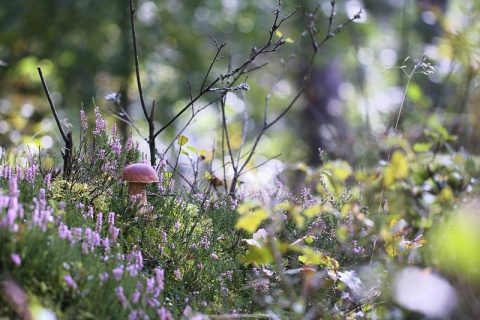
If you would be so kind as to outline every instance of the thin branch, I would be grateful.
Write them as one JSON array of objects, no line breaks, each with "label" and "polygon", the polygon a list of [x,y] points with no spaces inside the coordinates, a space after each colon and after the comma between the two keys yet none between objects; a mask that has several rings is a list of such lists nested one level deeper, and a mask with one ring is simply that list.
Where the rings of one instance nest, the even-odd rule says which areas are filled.
[{"label": "thin branch", "polygon": [[68,138],[64,131],[60,121],[53,101],[49,92],[47,84],[44,77],[40,66],[38,66],[37,69],[39,73],[42,83],[45,92],[49,103],[53,114],[57,124],[57,126],[60,132],[65,143],[69,142],[68,141]]},{"label": "thin branch", "polygon": [[[223,133],[225,139],[224,141],[226,142],[229,154],[229,155],[234,173],[235,176],[237,172],[237,167],[235,161],[233,153],[233,150],[231,146],[226,116],[225,109],[226,99],[226,95],[224,95],[223,98],[220,103],[222,117],[222,121]],[[222,141],[222,149],[224,144]]]},{"label": "thin branch", "polygon": [[137,41],[135,27],[135,21],[134,17],[135,11],[136,11],[134,7],[133,0],[130,0],[130,8],[131,28],[133,43],[134,55],[135,67],[137,82],[142,109],[144,113],[145,118],[149,121],[149,116],[147,111],[146,106],[144,99],[142,87],[141,83],[140,72],[138,53],[137,45]]},{"label": "thin branch", "polygon": [[[247,108],[244,108],[243,116],[244,115],[243,125],[242,142],[239,148],[237,155],[237,163],[239,163],[241,158],[241,154],[243,150],[243,146],[245,145],[247,137],[248,125],[248,115]],[[242,92],[242,96],[245,106],[246,104],[246,99],[245,92]]]},{"label": "thin branch", "polygon": [[327,34],[328,37],[331,33],[331,28],[334,22],[334,18],[336,14],[335,7],[336,9],[336,2],[337,1],[333,0],[331,2],[331,12],[329,18],[329,22]]},{"label": "thin branch", "polygon": [[71,170],[71,160],[73,148],[73,134],[70,130],[66,135],[61,124],[54,104],[48,89],[48,87],[44,77],[40,66],[38,66],[37,69],[39,73],[42,83],[45,92],[55,119],[59,130],[65,143],[65,148],[62,152],[62,156],[64,161],[63,173],[63,177],[66,178],[70,176]]},{"label": "thin branch", "polygon": [[225,42],[219,45],[216,39],[215,39],[210,35],[209,34],[210,37],[214,42],[216,46],[217,50],[217,51],[205,75],[203,82],[201,86],[200,92],[202,92],[206,83],[208,77],[215,63],[221,59],[222,58],[218,58],[219,55],[221,51],[227,44],[227,42]]}]

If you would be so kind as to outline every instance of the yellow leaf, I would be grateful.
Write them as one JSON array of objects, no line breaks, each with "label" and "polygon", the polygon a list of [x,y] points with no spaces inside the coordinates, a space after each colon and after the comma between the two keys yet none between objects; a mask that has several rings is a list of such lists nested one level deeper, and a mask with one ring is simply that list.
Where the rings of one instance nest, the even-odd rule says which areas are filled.
[{"label": "yellow leaf", "polygon": [[275,33],[277,37],[278,37],[280,38],[284,35],[277,29]]},{"label": "yellow leaf", "polygon": [[178,136],[177,137],[177,143],[179,146],[183,146],[188,142],[188,138],[185,136],[180,136],[182,135]]},{"label": "yellow leaf", "polygon": [[393,185],[398,181],[408,177],[409,170],[408,167],[408,160],[401,151],[395,151],[392,156],[389,164],[385,167],[384,174],[384,184],[387,188]]},{"label": "yellow leaf", "polygon": [[315,250],[309,247],[305,247],[303,250],[304,255],[299,256],[298,259],[301,262],[308,265],[308,264],[323,265],[324,263],[324,257],[322,253]]},{"label": "yellow leaf", "polygon": [[332,176],[333,177],[342,181],[344,181],[351,176],[353,171],[349,163],[343,160],[337,160],[335,161],[331,161],[326,164],[325,165],[323,169],[326,171],[330,171]]},{"label": "yellow leaf", "polygon": [[406,158],[403,153],[399,151],[395,151],[392,156],[391,161],[392,167],[394,168],[397,179],[402,179],[408,177],[408,162]]},{"label": "yellow leaf", "polygon": [[275,210],[280,211],[285,210],[290,211],[292,208],[292,204],[288,201],[284,201],[276,205],[275,206]]},{"label": "yellow leaf", "polygon": [[258,228],[261,223],[267,218],[268,218],[268,213],[262,208],[261,208],[251,212],[249,212],[242,215],[238,220],[235,227],[237,229],[242,229],[250,233],[254,233]]},{"label": "yellow leaf", "polygon": [[259,206],[257,205],[259,204],[252,202],[245,202],[247,203],[243,203],[237,207],[237,211],[241,214],[245,214],[249,212],[253,209]]},{"label": "yellow leaf", "polygon": [[317,204],[315,205],[314,205],[305,209],[304,214],[309,218],[311,218],[317,215],[321,214],[322,210],[322,206],[318,204]]}]

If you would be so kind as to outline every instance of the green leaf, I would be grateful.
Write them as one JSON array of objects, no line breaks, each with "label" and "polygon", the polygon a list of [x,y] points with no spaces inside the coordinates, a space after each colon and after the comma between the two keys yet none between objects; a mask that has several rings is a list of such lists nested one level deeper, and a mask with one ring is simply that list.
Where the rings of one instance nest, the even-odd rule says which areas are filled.
[{"label": "green leaf", "polygon": [[418,101],[422,98],[423,94],[422,88],[417,84],[413,82],[411,82],[407,89],[407,97],[413,101]]},{"label": "green leaf", "polygon": [[212,175],[207,171],[205,171],[202,176],[202,180],[206,181],[210,181],[212,179]]},{"label": "green leaf", "polygon": [[186,150],[187,149],[192,152],[196,154],[197,154],[197,149],[195,147],[191,146],[186,146]]},{"label": "green leaf", "polygon": [[309,236],[305,237],[305,243],[310,245],[311,244],[312,244],[315,239],[315,237],[311,235],[307,235]]},{"label": "green leaf", "polygon": [[432,144],[431,142],[427,142],[425,143],[415,143],[413,147],[413,150],[418,153],[421,153],[426,152],[430,150],[432,146]]},{"label": "green leaf", "polygon": [[248,264],[253,264],[261,265],[261,264],[265,265],[276,262],[275,261],[274,256],[271,251],[269,247],[265,246],[257,247],[259,246],[250,246],[249,250],[247,250],[245,254],[238,257],[241,262]]},{"label": "green leaf", "polygon": [[177,137],[177,143],[179,146],[183,146],[188,142],[188,138],[185,136],[180,136],[182,135],[178,136]]},{"label": "green leaf", "polygon": [[475,162],[471,159],[467,159],[465,163],[465,168],[466,172],[472,175],[476,172],[476,167]]}]

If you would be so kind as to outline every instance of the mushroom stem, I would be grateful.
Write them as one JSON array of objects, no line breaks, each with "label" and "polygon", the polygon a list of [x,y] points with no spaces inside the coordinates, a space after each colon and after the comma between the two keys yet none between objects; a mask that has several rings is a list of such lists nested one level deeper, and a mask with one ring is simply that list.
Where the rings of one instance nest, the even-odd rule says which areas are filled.
[{"label": "mushroom stem", "polygon": [[129,188],[128,192],[130,197],[135,196],[141,194],[142,196],[140,203],[141,206],[145,206],[147,201],[146,200],[146,183],[134,182],[130,182],[129,184]]}]

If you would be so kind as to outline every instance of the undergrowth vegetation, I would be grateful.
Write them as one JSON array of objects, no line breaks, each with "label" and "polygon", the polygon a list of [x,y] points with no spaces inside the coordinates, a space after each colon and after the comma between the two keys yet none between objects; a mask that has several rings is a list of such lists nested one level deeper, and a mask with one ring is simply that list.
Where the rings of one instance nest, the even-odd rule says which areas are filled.
[{"label": "undergrowth vegetation", "polygon": [[[325,159],[320,167],[314,168],[299,164],[296,169],[305,173],[307,186],[301,194],[292,195],[283,184],[247,197],[224,194],[209,188],[202,193],[183,192],[175,188],[175,178],[162,161],[156,168],[161,179],[147,187],[148,203],[145,211],[138,211],[138,204],[128,202],[127,182],[121,180],[121,168],[141,160],[141,155],[131,138],[123,145],[116,136],[115,124],[110,131],[97,110],[96,125],[91,130],[84,126],[80,145],[73,150],[75,155],[70,177],[65,181],[55,168],[41,166],[43,155],[28,154],[26,163],[9,163],[4,155],[0,167],[1,209],[0,232],[1,314],[11,318],[29,312],[35,315],[54,313],[61,318],[93,319],[98,318],[187,318],[219,315],[254,315],[267,318],[378,318],[405,317],[413,311],[432,317],[448,317],[460,304],[467,306],[455,312],[474,316],[478,310],[467,307],[475,296],[480,256],[478,249],[477,216],[468,212],[476,210],[475,197],[478,193],[479,158],[447,147],[451,138],[440,125],[430,129],[431,142],[412,145],[398,137],[387,141],[386,148],[393,149],[390,160],[368,170],[354,170],[346,161]],[[406,299],[404,290],[426,280],[434,289],[427,298]],[[465,294],[465,302],[454,292]]]}]

